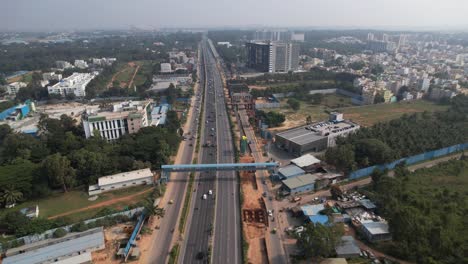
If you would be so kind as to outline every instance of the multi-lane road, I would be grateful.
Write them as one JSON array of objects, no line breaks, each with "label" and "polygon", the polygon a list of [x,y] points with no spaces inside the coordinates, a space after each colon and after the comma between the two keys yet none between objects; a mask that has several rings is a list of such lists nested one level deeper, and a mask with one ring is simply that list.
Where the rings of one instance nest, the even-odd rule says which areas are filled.
[{"label": "multi-lane road", "polygon": [[[177,224],[183,203],[186,189],[189,177],[189,173],[172,173],[171,178],[166,187],[166,192],[159,205],[165,209],[165,215],[158,224],[159,228],[153,231],[151,244],[146,257],[143,262],[148,264],[159,263],[166,263],[170,252],[173,240],[178,228]],[[191,134],[195,139],[184,141],[181,144],[176,162],[184,164],[191,164],[193,157],[198,123],[197,121],[199,114],[200,108],[195,106],[201,102],[200,96],[192,99],[192,107],[189,114],[190,118],[187,122],[186,131],[191,131]],[[199,76],[200,84],[205,83],[204,74],[204,69],[199,66]],[[199,64],[201,57],[199,56]],[[172,200],[172,204],[168,203]]]},{"label": "multi-lane road", "polygon": [[[196,175],[197,182],[193,191],[194,198],[191,207],[191,213],[188,220],[187,235],[182,245],[180,263],[206,263],[211,256],[212,263],[241,263],[239,205],[236,176],[234,172],[222,171],[220,172],[201,172]],[[227,114],[222,81],[213,52],[206,39],[203,39],[201,47],[203,67],[205,71],[205,91],[204,110],[202,119],[203,123],[201,139],[202,147],[199,158],[200,163],[234,163],[234,154],[229,122]]]}]

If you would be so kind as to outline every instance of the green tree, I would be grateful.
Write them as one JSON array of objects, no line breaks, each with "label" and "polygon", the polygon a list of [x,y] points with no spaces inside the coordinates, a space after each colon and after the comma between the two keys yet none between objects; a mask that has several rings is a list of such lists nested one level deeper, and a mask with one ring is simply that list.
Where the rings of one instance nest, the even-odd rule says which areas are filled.
[{"label": "green tree", "polygon": [[73,187],[75,180],[75,169],[72,168],[70,162],[67,157],[61,155],[61,154],[57,153],[49,156],[44,160],[43,165],[43,170],[45,174],[48,177],[51,187],[58,187],[62,188],[64,192],[67,192],[68,188]]},{"label": "green tree", "polygon": [[344,233],[344,229],[342,225],[337,225],[327,226],[319,224],[309,223],[306,224],[303,232],[299,236],[297,240],[296,244],[300,251],[306,258],[317,257],[325,257],[323,258],[331,257],[335,255],[335,248],[340,241],[341,237]]},{"label": "green tree", "polygon": [[287,104],[295,111],[299,110],[300,108],[300,104],[299,100],[298,100],[294,98],[291,98],[287,100]]},{"label": "green tree", "polygon": [[63,228],[58,228],[54,231],[53,236],[55,238],[59,238],[63,237],[67,235],[67,231]]},{"label": "green tree", "polygon": [[333,165],[337,168],[345,172],[348,172],[354,167],[355,163],[355,155],[354,148],[352,145],[348,144],[346,145],[340,145],[336,147],[330,148],[327,149],[325,153],[325,158],[327,162],[328,163]]},{"label": "green tree", "polygon": [[[357,158],[358,156],[357,162],[364,166],[368,166],[370,162],[371,165],[378,164],[383,164],[392,161],[394,157],[393,150],[385,143],[377,139],[369,138],[370,139],[365,139],[359,140],[356,144],[355,151]],[[366,161],[363,159],[367,158]]]},{"label": "green tree", "polygon": [[151,216],[156,216],[159,218],[163,218],[165,214],[165,209],[163,208],[158,207],[157,204],[155,207],[154,204],[154,200],[150,199],[146,199],[148,200],[145,200],[145,204],[144,207],[147,214]]},{"label": "green tree", "polygon": [[312,119],[311,115],[308,115],[306,118],[306,124],[311,124],[312,123]]},{"label": "green tree", "polygon": [[339,199],[337,198],[342,197],[343,193],[344,193],[342,189],[339,185],[335,184],[333,184],[330,189],[330,192],[334,200],[335,199]]},{"label": "green tree", "polygon": [[12,186],[11,185],[6,187],[0,192],[0,203],[1,203],[5,206],[12,205],[23,199],[23,194],[19,191],[17,190]]}]

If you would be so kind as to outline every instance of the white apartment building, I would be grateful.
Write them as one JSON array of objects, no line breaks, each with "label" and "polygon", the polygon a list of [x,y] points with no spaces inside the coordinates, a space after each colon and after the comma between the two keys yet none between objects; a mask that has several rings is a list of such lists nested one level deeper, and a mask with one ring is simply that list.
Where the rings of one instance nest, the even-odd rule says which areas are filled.
[{"label": "white apartment building", "polygon": [[98,194],[105,192],[110,191],[127,188],[140,185],[144,185],[153,184],[154,179],[153,174],[149,168],[145,168],[147,169],[142,169],[101,177],[98,179],[98,183],[95,185],[90,185],[88,191],[90,196]]},{"label": "white apartment building", "polygon": [[54,72],[49,72],[47,73],[43,73],[43,80],[49,81],[51,80],[55,80],[60,81],[62,78],[62,74],[57,74]]},{"label": "white apartment building", "polygon": [[86,61],[82,60],[75,60],[74,65],[76,67],[81,69],[85,69],[88,68],[88,65]]},{"label": "white apartment building", "polygon": [[138,101],[136,102],[125,102],[113,105],[113,109],[96,113],[85,113],[83,117],[83,126],[86,138],[93,136],[98,132],[101,137],[111,141],[119,138],[125,134],[130,134],[138,132],[140,128],[149,126],[151,122],[150,112],[151,105],[151,101]]},{"label": "white apartment building", "polygon": [[48,87],[48,94],[58,94],[62,96],[69,94],[74,94],[78,97],[84,97],[86,94],[86,87],[90,81],[98,75],[98,72],[91,73],[74,73],[70,76],[62,80],[58,83],[52,86]]},{"label": "white apartment building", "polygon": [[27,86],[27,84],[23,82],[13,82],[13,83],[6,85],[6,87],[8,95],[15,96],[16,96],[17,92],[22,88]]}]

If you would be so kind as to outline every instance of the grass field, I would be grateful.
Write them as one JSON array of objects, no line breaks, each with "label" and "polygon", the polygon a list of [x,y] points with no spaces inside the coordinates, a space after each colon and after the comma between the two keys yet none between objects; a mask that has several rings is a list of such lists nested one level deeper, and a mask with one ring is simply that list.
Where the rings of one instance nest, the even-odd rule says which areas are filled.
[{"label": "grass field", "polygon": [[[14,208],[1,210],[0,215],[10,211],[15,211],[30,206],[39,205],[39,209],[40,213],[39,216],[45,218],[64,213],[74,210],[94,205],[95,204],[141,192],[152,188],[149,186],[142,186],[100,194],[98,199],[91,201],[88,200],[89,196],[86,192],[78,191],[71,191],[67,193],[62,193],[51,196],[47,198],[34,201],[30,201],[20,204]],[[72,214],[67,217],[77,221],[92,217],[105,207],[87,210],[76,214]],[[122,209],[129,204],[133,204],[144,199],[147,195],[143,194],[141,196],[128,202],[120,202],[104,208],[115,208]]]},{"label": "grass field", "polygon": [[33,72],[32,71],[25,74],[8,79],[7,80],[8,83],[18,82],[18,81],[27,83],[29,84],[32,80],[32,76]]},{"label": "grass field", "polygon": [[329,111],[336,111],[344,113],[344,118],[352,120],[362,126],[370,126],[379,122],[384,122],[398,118],[404,114],[408,114],[427,111],[431,112],[440,111],[444,111],[448,109],[448,105],[442,105],[424,100],[418,100],[406,102],[402,102],[387,104],[380,104],[361,106],[355,106],[351,103],[351,99],[344,96],[333,94],[324,95],[323,101],[317,105],[311,104],[310,102],[300,101],[301,105],[300,109],[297,111],[292,110],[287,103],[287,99],[280,100],[281,106],[279,109],[270,109],[265,111],[274,111],[282,113],[286,116],[286,120],[281,127],[272,128],[282,130],[306,124],[306,116],[311,116],[313,122],[327,120]]},{"label": "grass field", "polygon": [[350,119],[356,122],[362,126],[370,126],[374,124],[379,122],[383,122],[398,118],[404,114],[408,114],[427,111],[433,112],[438,111],[444,111],[449,107],[445,105],[440,105],[435,103],[423,100],[414,100],[416,101],[405,102],[401,102],[389,104],[382,104],[363,106],[337,109],[338,111],[343,112],[346,119]]},{"label": "grass field", "polygon": [[308,81],[304,81],[290,82],[285,83],[267,84],[261,86],[273,87],[277,87],[292,88],[296,87],[301,84],[311,84],[316,85],[333,83],[333,81],[331,80],[312,80]]},{"label": "grass field", "polygon": [[[134,85],[139,86],[143,84],[146,81],[148,73],[151,73],[152,69],[152,65],[151,61],[135,61],[130,63],[121,64],[117,67],[117,71],[113,78],[113,82],[118,83],[118,86],[122,88],[133,88]],[[133,81],[131,85],[133,87],[128,87],[137,69],[138,66],[138,70]]]},{"label": "grass field", "polygon": [[286,116],[286,120],[282,126],[277,128],[282,130],[285,129],[302,125],[306,124],[306,118],[310,115],[313,121],[321,121],[328,118],[327,111],[341,107],[345,107],[352,106],[350,98],[344,96],[333,94],[325,95],[321,103],[316,105],[309,102],[300,101],[301,105],[299,110],[297,111],[292,110],[287,103],[287,99],[283,99],[280,101],[281,105],[280,109],[272,109],[266,111],[274,111],[282,113]]}]

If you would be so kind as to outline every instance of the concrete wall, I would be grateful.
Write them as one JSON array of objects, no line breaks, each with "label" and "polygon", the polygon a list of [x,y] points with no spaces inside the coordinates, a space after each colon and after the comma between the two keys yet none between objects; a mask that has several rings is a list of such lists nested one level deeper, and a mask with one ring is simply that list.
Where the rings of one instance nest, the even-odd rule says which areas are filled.
[{"label": "concrete wall", "polygon": [[150,184],[154,183],[153,182],[153,176],[149,177],[133,181],[122,182],[104,186],[100,186],[101,191],[103,192],[107,191],[111,191],[119,189],[128,188],[134,186]]},{"label": "concrete wall", "polygon": [[291,195],[299,194],[300,193],[313,192],[315,190],[315,186],[313,183],[308,185],[303,186],[293,189],[289,190]]}]

